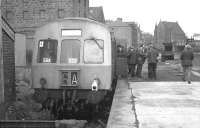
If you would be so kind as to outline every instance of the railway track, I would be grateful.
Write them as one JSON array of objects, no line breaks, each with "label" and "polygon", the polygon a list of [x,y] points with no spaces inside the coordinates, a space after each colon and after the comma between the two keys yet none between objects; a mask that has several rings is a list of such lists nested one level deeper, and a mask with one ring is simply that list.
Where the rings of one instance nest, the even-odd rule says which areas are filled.
[{"label": "railway track", "polygon": [[[81,120],[77,120],[80,118],[75,119],[72,116],[71,120],[69,116],[68,119],[58,120],[0,120],[0,128],[61,128],[65,127],[76,128],[92,128],[96,127],[101,128],[105,128],[107,123],[111,107],[114,94],[117,81],[117,79],[116,78],[113,82],[113,90],[109,92],[108,93],[105,98],[105,101],[100,104],[99,107],[98,112],[94,112],[92,117],[94,118],[88,120],[88,118],[84,120],[81,116]],[[91,115],[91,113],[86,113],[89,115]],[[78,115],[77,116],[78,118]]]}]

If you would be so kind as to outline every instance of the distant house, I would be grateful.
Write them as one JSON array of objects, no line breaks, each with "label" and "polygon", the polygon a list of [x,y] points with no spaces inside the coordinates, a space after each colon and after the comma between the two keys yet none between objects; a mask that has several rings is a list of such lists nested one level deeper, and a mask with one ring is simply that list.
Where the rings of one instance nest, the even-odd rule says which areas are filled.
[{"label": "distant house", "polygon": [[200,34],[197,34],[195,33],[192,38],[187,39],[187,43],[188,43],[192,46],[194,51],[196,52],[200,52]]},{"label": "distant house", "polygon": [[120,45],[126,48],[130,47],[131,46],[137,46],[139,42],[140,44],[141,38],[141,31],[138,25],[134,22],[124,22],[123,23],[122,18],[119,18],[115,21],[106,21],[106,24],[109,26],[110,30],[113,34],[115,38],[117,46],[118,45]]},{"label": "distant house", "polygon": [[91,19],[95,20],[99,22],[105,23],[105,19],[103,9],[102,7],[89,7],[89,16],[87,16]]},{"label": "distant house", "polygon": [[182,49],[186,42],[186,36],[184,32],[178,23],[179,22],[174,22],[160,21],[158,25],[155,26],[154,35],[154,44],[157,48],[161,49],[163,48],[163,44],[166,43],[173,43],[173,51],[178,51]]},{"label": "distant house", "polygon": [[144,44],[148,45],[153,43],[153,35],[149,33],[145,32],[143,32],[142,35],[142,40],[144,43]]},{"label": "distant house", "polygon": [[200,40],[200,34],[197,34],[197,33],[193,35],[193,39],[196,40]]}]

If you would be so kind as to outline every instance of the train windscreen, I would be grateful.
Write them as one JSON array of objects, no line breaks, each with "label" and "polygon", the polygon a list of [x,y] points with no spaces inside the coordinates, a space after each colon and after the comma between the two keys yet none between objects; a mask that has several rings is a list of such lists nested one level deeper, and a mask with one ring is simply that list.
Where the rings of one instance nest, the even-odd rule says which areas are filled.
[{"label": "train windscreen", "polygon": [[61,63],[72,64],[76,64],[80,62],[80,41],[76,39],[64,39],[66,40],[62,40],[61,47],[61,57],[60,59]]},{"label": "train windscreen", "polygon": [[38,57],[37,62],[40,63],[56,63],[57,57],[57,49],[58,41],[53,39],[43,39],[45,40],[40,40],[38,44]]},{"label": "train windscreen", "polygon": [[104,61],[104,42],[103,40],[95,39],[87,39],[86,41],[85,39],[84,46],[84,62],[87,63],[103,63]]}]

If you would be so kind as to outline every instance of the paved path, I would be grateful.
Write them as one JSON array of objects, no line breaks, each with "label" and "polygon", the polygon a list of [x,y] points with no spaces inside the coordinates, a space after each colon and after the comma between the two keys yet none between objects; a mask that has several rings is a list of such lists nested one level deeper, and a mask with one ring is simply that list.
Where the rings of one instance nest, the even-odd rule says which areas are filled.
[{"label": "paved path", "polygon": [[135,110],[137,119],[139,122],[139,128],[200,128],[200,83],[198,82],[192,82],[192,84],[188,84],[184,82],[129,82],[130,86],[130,87],[135,98]]}]

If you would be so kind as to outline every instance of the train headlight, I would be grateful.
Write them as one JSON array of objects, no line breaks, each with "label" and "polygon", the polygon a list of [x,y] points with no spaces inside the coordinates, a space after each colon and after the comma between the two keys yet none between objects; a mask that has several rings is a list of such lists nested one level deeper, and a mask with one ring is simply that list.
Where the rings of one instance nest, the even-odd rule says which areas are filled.
[{"label": "train headlight", "polygon": [[100,80],[97,78],[95,78],[92,83],[92,91],[98,91],[99,86],[100,84]]}]

